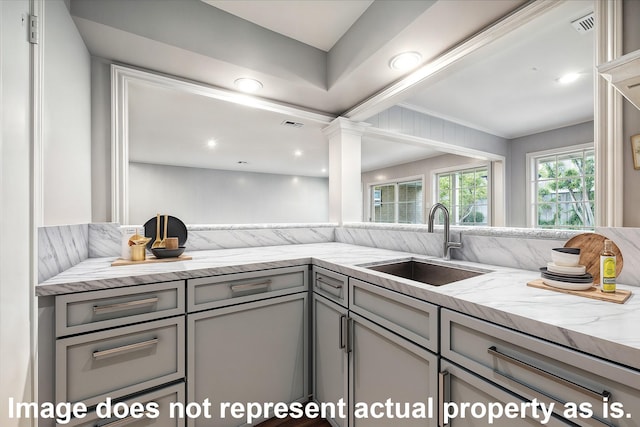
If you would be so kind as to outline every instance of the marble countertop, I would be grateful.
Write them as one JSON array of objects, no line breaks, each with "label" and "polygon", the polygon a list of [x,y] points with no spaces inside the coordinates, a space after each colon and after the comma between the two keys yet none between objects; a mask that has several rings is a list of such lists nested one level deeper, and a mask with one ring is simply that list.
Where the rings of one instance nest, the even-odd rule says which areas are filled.
[{"label": "marble countertop", "polygon": [[[440,259],[402,252],[338,243],[311,244],[189,252],[193,259],[186,261],[113,267],[109,266],[115,258],[90,258],[38,285],[35,292],[39,296],[53,295],[134,285],[313,263],[336,271],[519,331],[640,370],[640,300],[635,294],[623,305],[529,287],[526,283],[540,277],[538,272],[459,261],[450,263],[486,270],[486,274],[440,287],[431,286],[369,270],[362,265],[409,258],[429,259],[433,262],[448,264]],[[619,285],[621,289],[637,290],[639,288]]]}]

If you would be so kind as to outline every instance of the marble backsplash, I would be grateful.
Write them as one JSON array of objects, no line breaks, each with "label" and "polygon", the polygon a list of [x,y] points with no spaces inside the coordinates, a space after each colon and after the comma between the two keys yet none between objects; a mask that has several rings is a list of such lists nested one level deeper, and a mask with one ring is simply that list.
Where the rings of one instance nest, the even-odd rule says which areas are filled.
[{"label": "marble backsplash", "polygon": [[[314,243],[337,242],[413,253],[438,257],[442,256],[442,228],[436,228],[435,233],[428,233],[425,225],[351,223],[340,226],[330,223],[317,224],[200,225],[189,226],[188,251]],[[579,232],[525,229],[453,227],[451,231],[451,241],[462,242],[462,249],[451,249],[451,258],[454,259],[535,271],[549,261],[549,253],[552,248],[564,245],[566,241]],[[116,257],[120,255],[121,235],[125,228],[113,223],[45,227],[38,229],[39,249],[39,282],[46,280],[87,258]],[[599,228],[595,231],[611,238],[620,248],[624,258],[624,267],[618,282],[640,287],[640,228]]]},{"label": "marble backsplash", "polygon": [[66,270],[89,257],[89,224],[78,224],[76,225],[69,225],[42,227],[38,228],[38,251],[39,255],[38,264],[38,281],[41,282]]}]

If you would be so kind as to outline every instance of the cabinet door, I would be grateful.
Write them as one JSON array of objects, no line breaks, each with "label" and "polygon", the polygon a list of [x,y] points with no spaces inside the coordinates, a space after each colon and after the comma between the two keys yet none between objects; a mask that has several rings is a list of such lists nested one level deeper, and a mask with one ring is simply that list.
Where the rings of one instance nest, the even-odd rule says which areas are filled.
[{"label": "cabinet door", "polygon": [[202,402],[208,398],[211,404],[211,420],[203,416],[187,422],[189,426],[241,426],[247,423],[246,417],[234,418],[227,408],[225,418],[221,417],[221,403],[269,403],[301,401],[308,399],[308,323],[307,319],[308,307],[307,292],[254,302],[188,315],[188,401]]},{"label": "cabinet door", "polygon": [[[446,360],[442,359],[441,364],[441,378],[443,395],[438,406],[441,426],[456,427],[460,426],[467,427],[483,427],[489,425],[507,425],[511,427],[540,426],[543,419],[541,411],[537,412],[536,418],[524,399],[501,388],[486,380],[471,373],[466,370],[455,365]],[[490,404],[497,408],[500,405],[509,405],[520,408],[525,408],[525,417],[517,416],[515,412],[509,417],[504,415],[500,416],[497,409],[491,411],[487,410],[483,415],[482,408],[488,408]],[[563,426],[574,426],[576,425],[552,415],[545,425],[550,427]],[[475,405],[474,411],[468,406],[463,410],[463,404]],[[495,418],[489,420],[489,412],[496,414]],[[448,418],[442,419],[445,413],[449,414]],[[447,405],[446,411],[442,409]]]},{"label": "cabinet door", "polygon": [[313,376],[314,380],[313,393],[316,401],[337,404],[341,401],[344,402],[344,417],[340,417],[338,412],[335,417],[329,417],[330,421],[333,425],[344,427],[347,423],[347,396],[346,392],[348,384],[348,355],[346,351],[347,327],[347,309],[321,296],[313,294]]},{"label": "cabinet door", "polygon": [[[437,426],[436,404],[437,400],[437,357],[428,351],[351,312],[350,342],[349,346],[351,350],[350,373],[350,401],[353,409],[350,426],[355,427],[390,427],[390,418],[387,413],[388,399],[390,399],[392,414],[394,414],[392,426]],[[359,403],[364,403],[370,410],[366,419],[358,410]],[[424,408],[424,419],[418,412]],[[399,418],[407,415],[407,408],[411,416],[407,418]]]}]

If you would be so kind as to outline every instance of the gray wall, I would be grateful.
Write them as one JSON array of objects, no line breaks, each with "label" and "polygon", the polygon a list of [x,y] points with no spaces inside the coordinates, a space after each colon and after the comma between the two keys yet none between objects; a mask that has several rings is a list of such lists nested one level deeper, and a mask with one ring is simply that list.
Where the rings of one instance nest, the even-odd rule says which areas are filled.
[{"label": "gray wall", "polygon": [[594,142],[594,130],[593,121],[554,130],[531,135],[511,140],[508,162],[510,166],[507,180],[510,184],[507,195],[507,225],[513,227],[526,227],[526,160],[527,153],[552,149],[568,146]]},{"label": "gray wall", "polygon": [[[433,184],[432,179],[432,172],[435,170],[449,167],[466,165],[481,162],[479,160],[451,154],[446,154],[435,157],[419,160],[412,162],[362,173],[363,197],[363,221],[369,221],[370,205],[371,204],[369,186],[374,183],[422,175],[424,176],[424,183],[423,192],[424,198],[423,203],[424,209],[428,211],[431,205]],[[426,222],[426,213],[423,214]]]},{"label": "gray wall", "polygon": [[165,213],[178,217],[188,224],[278,223],[317,222],[328,222],[328,182],[327,178],[297,177],[285,175],[228,171],[134,163],[130,163],[129,173],[130,185],[130,224],[142,224],[158,213]]},{"label": "gray wall", "polygon": [[44,225],[52,225],[91,222],[91,111],[90,56],[63,0],[51,0],[44,3],[44,33],[42,46],[44,50],[43,109],[43,207]]},{"label": "gray wall", "polygon": [[[623,125],[624,138],[621,142],[624,146],[624,192],[623,225],[626,227],[640,227],[640,190],[640,170],[635,170],[633,166],[633,161],[631,156],[630,139],[632,135],[640,134],[640,110],[636,109],[631,103],[624,100]],[[623,27],[624,31],[623,40],[623,53],[629,53],[640,49],[640,27],[637,22],[640,22],[640,1],[634,0],[625,0],[623,3]]]}]

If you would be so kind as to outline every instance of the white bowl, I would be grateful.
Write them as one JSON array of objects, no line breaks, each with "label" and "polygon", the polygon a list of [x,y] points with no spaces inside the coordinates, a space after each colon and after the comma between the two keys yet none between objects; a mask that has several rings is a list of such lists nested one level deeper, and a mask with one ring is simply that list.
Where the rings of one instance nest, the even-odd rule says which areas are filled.
[{"label": "white bowl", "polygon": [[580,248],[553,248],[551,255],[552,261],[558,266],[574,267],[579,265],[580,255]]},{"label": "white bowl", "polygon": [[577,276],[586,274],[586,268],[584,265],[570,266],[560,266],[550,261],[547,265],[547,270],[552,273],[567,275],[575,275]]}]

